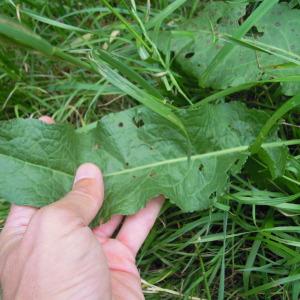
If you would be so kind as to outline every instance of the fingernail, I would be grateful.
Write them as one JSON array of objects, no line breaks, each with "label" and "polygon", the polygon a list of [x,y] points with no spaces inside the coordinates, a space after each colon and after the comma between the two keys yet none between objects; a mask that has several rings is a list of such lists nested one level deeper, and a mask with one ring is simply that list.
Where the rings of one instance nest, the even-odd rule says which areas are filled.
[{"label": "fingernail", "polygon": [[97,166],[91,163],[85,163],[78,168],[75,176],[74,183],[76,183],[81,180],[86,179],[91,179],[102,180],[102,176],[101,172]]}]

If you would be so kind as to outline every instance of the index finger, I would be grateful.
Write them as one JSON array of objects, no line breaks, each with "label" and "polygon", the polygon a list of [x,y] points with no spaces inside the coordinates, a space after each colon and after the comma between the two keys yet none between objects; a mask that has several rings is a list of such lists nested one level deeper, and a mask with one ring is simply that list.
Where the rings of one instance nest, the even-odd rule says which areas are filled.
[{"label": "index finger", "polygon": [[134,256],[135,256],[140,248],[147,237],[155,222],[159,214],[161,208],[164,202],[164,196],[160,196],[153,199],[147,204],[145,208],[144,208],[134,215],[127,217],[124,222],[117,236],[117,240],[121,242],[131,250]]}]

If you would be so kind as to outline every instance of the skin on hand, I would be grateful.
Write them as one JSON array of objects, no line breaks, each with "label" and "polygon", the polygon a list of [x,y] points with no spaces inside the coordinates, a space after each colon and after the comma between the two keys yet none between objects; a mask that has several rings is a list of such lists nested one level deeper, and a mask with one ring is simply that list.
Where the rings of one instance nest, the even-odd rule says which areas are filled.
[{"label": "skin on hand", "polygon": [[[144,299],[141,287],[141,279],[135,263],[135,256],[151,229],[158,215],[163,203],[163,198],[159,197],[150,201],[147,206],[136,214],[125,218],[116,238],[110,238],[123,220],[123,216],[115,216],[109,221],[92,230],[88,226],[102,205],[104,196],[104,186],[101,172],[95,165],[88,163],[80,166],[76,174],[72,191],[59,201],[40,209],[13,205],[3,230],[0,235],[0,280],[4,300],[19,299],[67,300],[86,299],[102,299],[127,300]],[[42,121],[49,124],[54,123],[50,117],[41,117]]]}]

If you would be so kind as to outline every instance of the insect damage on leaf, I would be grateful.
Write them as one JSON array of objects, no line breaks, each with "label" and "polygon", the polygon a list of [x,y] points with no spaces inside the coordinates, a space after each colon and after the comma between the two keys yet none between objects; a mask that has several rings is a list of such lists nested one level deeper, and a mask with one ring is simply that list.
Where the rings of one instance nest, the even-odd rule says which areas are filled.
[{"label": "insect damage on leaf", "polygon": [[[247,46],[240,43],[236,44],[233,50],[211,73],[205,81],[205,86],[217,89],[225,89],[232,86],[237,86],[249,82],[278,78],[300,74],[300,62],[299,58],[300,50],[299,26],[300,22],[300,10],[290,8],[288,3],[280,3],[275,6],[257,22],[244,38],[252,44]],[[165,30],[159,34],[158,42],[160,50],[165,53],[170,50],[174,56],[174,60],[187,75],[192,75],[199,80],[215,57],[224,46],[234,40],[227,40],[237,29],[241,22],[247,18],[246,14],[247,2],[239,1],[209,1],[195,18],[179,25],[170,32]],[[296,82],[283,82],[282,86],[284,95],[296,95],[300,90],[300,84]],[[274,54],[258,50],[254,50],[254,45],[267,50]],[[166,39],[170,41],[170,46],[167,47]]]},{"label": "insect damage on leaf", "polygon": [[[83,162],[93,162],[101,168],[104,175],[106,192],[102,215],[106,219],[113,214],[132,214],[141,208],[152,197],[163,194],[184,211],[195,211],[209,208],[219,196],[229,188],[229,176],[240,171],[249,154],[247,150],[268,118],[268,114],[262,111],[247,108],[244,104],[237,102],[227,104],[205,105],[196,111],[182,110],[179,115],[191,138],[191,157],[187,160],[187,141],[182,131],[157,114],[144,107],[138,107],[121,112],[108,115],[100,120],[97,127],[85,132],[76,131],[68,125],[47,125],[32,119],[25,120],[21,119],[0,122],[0,196],[13,203],[24,205],[43,206],[57,200],[70,189],[76,168]],[[278,140],[275,132],[266,140],[272,152],[270,160],[280,156],[286,155],[285,148],[279,147],[273,142]],[[265,157],[270,152],[265,151]]]}]

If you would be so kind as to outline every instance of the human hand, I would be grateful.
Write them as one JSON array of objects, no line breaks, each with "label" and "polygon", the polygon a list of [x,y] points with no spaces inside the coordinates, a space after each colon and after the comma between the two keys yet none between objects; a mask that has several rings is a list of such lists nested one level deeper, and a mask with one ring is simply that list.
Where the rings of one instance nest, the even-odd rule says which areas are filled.
[{"label": "human hand", "polygon": [[[3,230],[0,235],[0,280],[3,291],[4,300],[17,299],[40,299],[44,300],[69,299],[104,299],[125,300],[144,299],[141,287],[141,279],[135,263],[135,256],[151,229],[158,215],[164,199],[159,197],[149,202],[147,206],[135,215],[126,217],[116,237],[110,238],[122,221],[122,216],[115,216],[108,222],[92,230],[88,226],[103,204],[104,190],[101,172],[94,164],[84,164],[77,170],[72,191],[62,199],[48,206],[39,209],[13,205]],[[52,122],[48,117],[42,120],[48,123]]]}]

